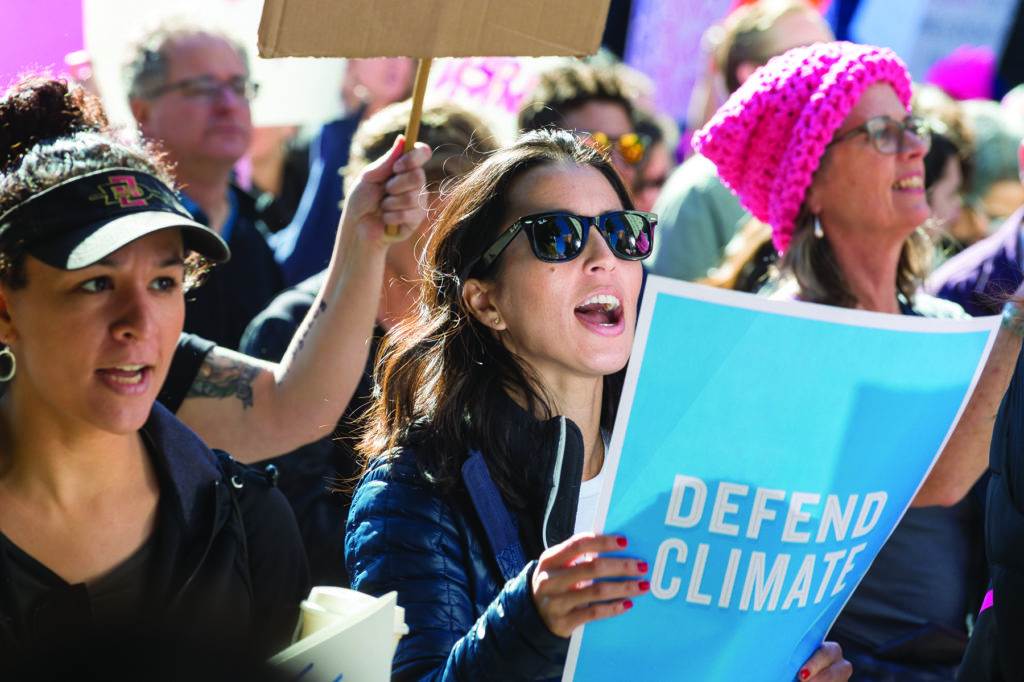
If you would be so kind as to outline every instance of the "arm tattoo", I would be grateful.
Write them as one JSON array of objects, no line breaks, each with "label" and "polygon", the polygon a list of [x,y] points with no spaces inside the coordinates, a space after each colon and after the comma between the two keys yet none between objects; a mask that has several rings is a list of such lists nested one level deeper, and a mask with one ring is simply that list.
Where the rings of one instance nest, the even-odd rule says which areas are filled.
[{"label": "arm tattoo", "polygon": [[291,373],[292,367],[291,361],[303,350],[306,340],[315,325],[317,320],[326,309],[328,305],[321,299],[308,322],[297,341],[293,351],[289,348],[290,352],[286,351],[285,356],[282,362],[287,364],[284,372],[286,376]]},{"label": "arm tattoo", "polygon": [[301,351],[304,346],[306,338],[312,329],[318,317],[326,310],[327,306],[325,302],[322,299],[311,317],[309,324],[304,331],[297,345],[297,351]]},{"label": "arm tattoo", "polygon": [[252,385],[254,379],[260,373],[261,369],[218,354],[214,351],[207,355],[195,379],[189,389],[187,397],[225,398],[235,396],[241,401],[244,409],[253,406],[254,396]]}]

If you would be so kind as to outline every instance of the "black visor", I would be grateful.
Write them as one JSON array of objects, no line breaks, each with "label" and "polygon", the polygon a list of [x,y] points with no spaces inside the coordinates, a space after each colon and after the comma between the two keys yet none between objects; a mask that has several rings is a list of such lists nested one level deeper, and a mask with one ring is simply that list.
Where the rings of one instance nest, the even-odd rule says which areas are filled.
[{"label": "black visor", "polygon": [[80,269],[93,264],[133,241],[156,231],[171,228],[181,228],[185,248],[196,252],[211,262],[224,262],[231,256],[227,245],[217,233],[194,220],[167,185],[150,174],[125,168],[110,168],[73,178],[34,195],[0,216],[0,245],[21,245],[33,256],[53,267],[69,270]]}]

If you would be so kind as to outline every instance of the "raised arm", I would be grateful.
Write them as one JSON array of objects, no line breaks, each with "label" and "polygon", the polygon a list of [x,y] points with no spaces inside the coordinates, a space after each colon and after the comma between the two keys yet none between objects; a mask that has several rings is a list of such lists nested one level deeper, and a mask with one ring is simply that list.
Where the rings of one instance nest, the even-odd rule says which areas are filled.
[{"label": "raised arm", "polygon": [[[207,356],[176,415],[213,447],[224,449],[243,462],[253,462],[287,452],[330,434],[356,389],[368,357],[369,344],[379,306],[386,252],[390,244],[410,237],[425,218],[423,165],[430,158],[430,149],[419,142],[409,154],[402,154],[403,137],[399,137],[389,154],[366,167],[347,198],[325,283],[280,363],[276,365],[221,348],[214,348]],[[400,233],[396,238],[385,236],[385,224],[399,225]]]},{"label": "raised arm", "polygon": [[[1008,303],[1010,313],[1005,315],[991,352],[973,393],[956,428],[927,479],[913,501],[912,506],[953,505],[962,499],[987,468],[993,429],[1001,401],[1008,388],[1021,350],[1024,331],[1024,309],[1018,303]],[[1019,302],[1024,291],[1024,285],[1015,294],[1014,300]]]}]

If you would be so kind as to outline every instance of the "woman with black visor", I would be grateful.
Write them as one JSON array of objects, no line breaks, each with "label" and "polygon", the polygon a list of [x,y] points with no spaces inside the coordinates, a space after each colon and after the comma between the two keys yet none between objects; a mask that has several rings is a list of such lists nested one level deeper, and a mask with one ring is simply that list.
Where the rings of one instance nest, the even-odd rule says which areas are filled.
[{"label": "woman with black visor", "polygon": [[[624,613],[650,589],[644,560],[601,557],[629,546],[627,538],[583,532],[592,526],[607,443],[632,342],[642,277],[641,261],[650,254],[656,217],[634,210],[627,190],[608,159],[565,131],[537,131],[491,156],[452,189],[428,243],[418,317],[391,330],[383,343],[376,377],[379,392],[367,416],[368,430],[360,446],[367,468],[353,499],[346,534],[346,563],[354,587],[374,595],[397,590],[411,631],[399,644],[392,673],[396,680],[501,679],[517,680],[560,679],[571,632],[583,623]],[[801,680],[846,680],[850,671],[837,646],[826,643],[803,667]]]},{"label": "woman with black visor", "polygon": [[[14,679],[6,669],[27,661],[36,679],[50,666],[72,664],[53,652],[68,651],[97,633],[158,631],[242,647],[251,657],[265,657],[288,643],[308,583],[305,555],[290,507],[269,479],[212,450],[156,401],[177,343],[184,319],[184,294],[208,265],[228,259],[228,249],[219,236],[190,217],[172,190],[166,168],[150,147],[120,141],[107,132],[99,103],[61,81],[37,78],[18,83],[0,101],[0,377],[6,386],[0,408],[0,679]],[[366,186],[354,190],[366,207],[377,211],[388,192]],[[386,213],[369,219],[382,233]],[[413,202],[419,188],[400,195]]]}]

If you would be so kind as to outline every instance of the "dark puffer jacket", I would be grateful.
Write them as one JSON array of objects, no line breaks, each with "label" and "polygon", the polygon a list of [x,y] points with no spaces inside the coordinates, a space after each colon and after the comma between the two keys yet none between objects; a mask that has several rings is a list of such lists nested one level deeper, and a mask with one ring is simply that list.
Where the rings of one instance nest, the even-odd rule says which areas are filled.
[{"label": "dark puffer jacket", "polygon": [[538,502],[530,512],[512,513],[491,478],[482,452],[470,453],[461,469],[461,484],[450,494],[441,494],[420,472],[414,447],[408,447],[379,462],[364,477],[355,493],[347,525],[346,563],[354,588],[376,596],[395,590],[411,632],[400,643],[393,665],[393,680],[533,680],[560,679],[569,641],[549,632],[532,602],[531,580],[537,557],[544,548],[563,541],[572,535],[582,474],[583,446],[579,429],[563,416],[541,423],[516,408],[509,408],[515,435],[514,450],[537,476]]},{"label": "dark puffer jacket", "polygon": [[966,682],[982,681],[1003,682],[1024,680],[1024,558],[1024,352],[1019,356],[1013,379],[1001,405],[993,432],[990,454],[991,481],[989,485],[986,512],[986,546],[992,580],[993,606],[981,613],[974,631],[957,679]]},{"label": "dark puffer jacket", "polygon": [[[209,640],[231,647],[244,645],[251,655],[266,657],[287,645],[298,616],[298,605],[308,592],[308,574],[301,539],[287,501],[274,487],[273,476],[239,464],[222,453],[216,453],[157,402],[141,432],[156,470],[160,494],[151,557],[145,569],[147,611],[139,614],[139,622],[123,625]],[[27,596],[15,589],[10,578],[11,560],[0,542],[0,653],[0,671],[26,657],[37,674],[46,658],[38,650],[50,651],[96,630],[86,584],[67,584],[54,575],[46,592]]]}]

